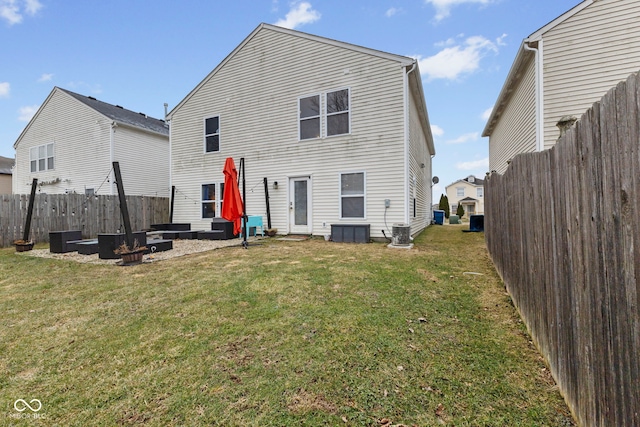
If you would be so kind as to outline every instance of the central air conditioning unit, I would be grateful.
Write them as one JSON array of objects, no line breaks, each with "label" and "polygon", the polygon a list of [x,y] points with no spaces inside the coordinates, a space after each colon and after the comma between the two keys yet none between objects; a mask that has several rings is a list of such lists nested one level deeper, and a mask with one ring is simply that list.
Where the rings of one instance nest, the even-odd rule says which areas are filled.
[{"label": "central air conditioning unit", "polygon": [[392,244],[396,246],[410,246],[410,225],[402,223],[396,223],[398,224],[393,224],[392,229]]}]

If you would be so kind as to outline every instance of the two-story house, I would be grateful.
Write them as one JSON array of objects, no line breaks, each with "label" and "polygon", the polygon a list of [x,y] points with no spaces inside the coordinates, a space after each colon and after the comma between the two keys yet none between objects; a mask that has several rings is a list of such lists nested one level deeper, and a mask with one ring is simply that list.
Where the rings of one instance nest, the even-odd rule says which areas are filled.
[{"label": "two-story house", "polygon": [[484,214],[484,180],[477,178],[470,174],[468,177],[459,180],[447,186],[446,187],[446,192],[450,207],[450,213],[455,215],[457,210],[458,205],[462,205],[465,213],[465,217],[469,218],[470,215],[479,214]]},{"label": "two-story house", "polygon": [[267,24],[261,24],[169,113],[171,144],[171,182],[180,196],[174,200],[174,222],[190,222],[193,228],[208,229],[213,218],[220,216],[224,180],[223,169],[226,158],[244,159],[247,214],[265,216],[267,208],[263,180],[267,177],[272,225],[282,234],[293,233],[329,235],[333,224],[365,224],[370,226],[371,238],[382,238],[384,233],[390,236],[393,223],[409,224],[414,235],[431,222],[431,160],[435,152],[418,65],[414,59]]},{"label": "two-story house", "polygon": [[504,173],[510,160],[519,153],[540,151],[552,147],[558,139],[564,126],[570,125],[615,85],[640,69],[640,0],[585,0],[530,35],[523,40],[482,135],[489,138],[489,166],[492,171]]},{"label": "two-story house", "polygon": [[33,178],[37,178],[40,192],[52,194],[77,193],[112,195],[117,193],[112,167],[114,160],[119,162],[126,194],[168,197],[170,192],[169,175],[169,128],[164,121],[86,96],[57,87],[55,87],[27,125],[15,143],[16,156],[13,177],[13,192],[17,194],[29,194]]}]

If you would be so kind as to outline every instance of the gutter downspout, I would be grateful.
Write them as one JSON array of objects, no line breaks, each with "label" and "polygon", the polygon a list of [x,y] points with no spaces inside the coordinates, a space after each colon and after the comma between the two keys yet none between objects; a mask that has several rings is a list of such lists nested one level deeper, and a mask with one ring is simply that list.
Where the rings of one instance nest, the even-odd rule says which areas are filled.
[{"label": "gutter downspout", "polygon": [[415,70],[417,62],[414,59],[411,69],[406,72],[403,80],[404,104],[404,164],[405,168],[404,179],[404,223],[410,225],[409,218],[409,205],[410,201],[409,188],[409,177],[410,173],[409,156],[409,125],[410,127],[409,118],[409,74]]},{"label": "gutter downspout", "polygon": [[[115,129],[118,125],[114,120],[110,126],[110,164],[113,164],[114,160],[115,143]],[[114,185],[115,181],[113,167],[110,172],[110,195],[114,195]]]},{"label": "gutter downspout", "polygon": [[543,58],[541,54],[543,47],[543,40],[541,39],[537,41],[538,46],[534,48],[528,45],[532,41],[525,41],[522,46],[525,50],[534,52],[535,56],[535,89],[536,99],[535,103],[536,117],[536,150],[539,152],[544,150],[544,136],[543,109],[544,102],[543,101]]}]

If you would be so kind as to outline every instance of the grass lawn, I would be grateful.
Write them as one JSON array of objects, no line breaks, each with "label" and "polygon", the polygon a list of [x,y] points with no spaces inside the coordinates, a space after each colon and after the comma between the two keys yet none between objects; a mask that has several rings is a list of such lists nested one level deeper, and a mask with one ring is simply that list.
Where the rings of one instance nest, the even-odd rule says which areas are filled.
[{"label": "grass lawn", "polygon": [[[316,239],[300,242],[265,240],[246,249],[232,247],[159,262],[128,267],[82,264],[15,254],[13,247],[0,252],[0,425],[120,426],[125,425],[174,426],[407,425],[432,426],[572,426],[570,414],[488,259],[482,233],[462,233],[463,226],[431,226],[416,239],[414,250],[389,249],[383,244],[339,244]],[[13,407],[17,399],[41,401],[42,410],[19,412]]]}]

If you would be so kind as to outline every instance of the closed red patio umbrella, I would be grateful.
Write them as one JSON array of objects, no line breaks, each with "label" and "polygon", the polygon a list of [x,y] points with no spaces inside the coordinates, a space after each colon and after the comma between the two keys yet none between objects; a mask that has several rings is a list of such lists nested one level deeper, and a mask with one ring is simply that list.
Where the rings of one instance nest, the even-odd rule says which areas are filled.
[{"label": "closed red patio umbrella", "polygon": [[225,177],[224,182],[223,201],[221,215],[226,220],[233,222],[234,226],[234,234],[239,234],[241,230],[241,221],[244,211],[244,207],[238,184],[238,173],[233,158],[230,157],[226,159],[223,171]]}]

